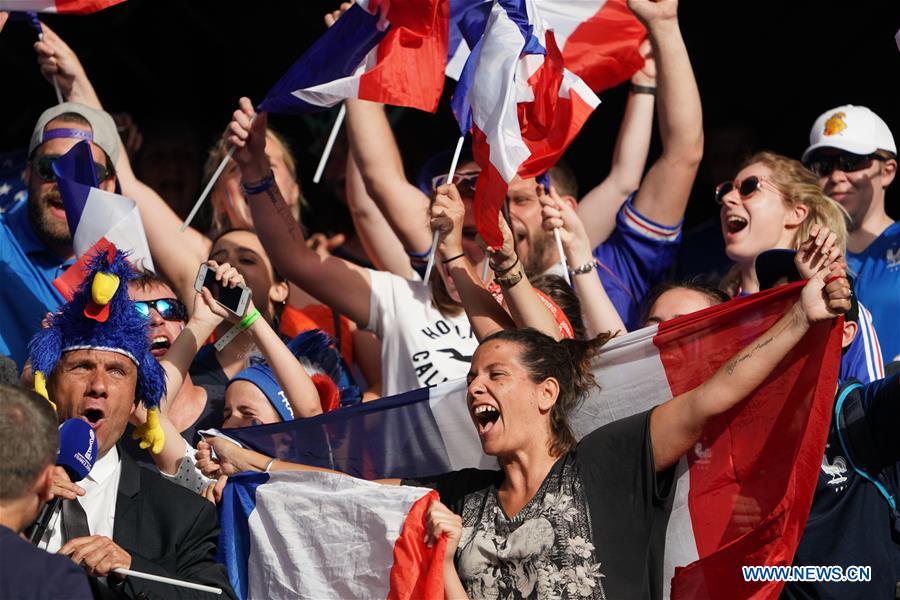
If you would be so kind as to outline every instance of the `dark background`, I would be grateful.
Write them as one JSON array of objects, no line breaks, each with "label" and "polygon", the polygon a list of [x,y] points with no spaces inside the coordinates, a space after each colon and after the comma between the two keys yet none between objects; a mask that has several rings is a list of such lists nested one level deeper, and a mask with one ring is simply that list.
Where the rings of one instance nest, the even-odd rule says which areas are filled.
[{"label": "dark background", "polygon": [[[680,21],[702,97],[707,148],[687,217],[688,231],[716,214],[711,186],[734,173],[738,162],[753,151],[764,148],[798,157],[807,144],[809,128],[820,112],[844,103],[870,106],[900,136],[898,92],[900,53],[893,37],[900,26],[900,2],[889,0],[820,1],[808,0],[694,2],[681,2]],[[202,154],[226,125],[240,95],[259,101],[269,88],[324,29],[322,14],[336,7],[339,1],[305,0],[290,2],[271,0],[237,3],[190,0],[131,0],[88,17],[41,16],[78,53],[108,111],[130,113],[147,138],[166,128],[192,133]],[[25,148],[36,117],[55,100],[51,86],[40,76],[33,53],[34,32],[25,23],[8,23],[0,37],[0,151]],[[305,193],[313,209],[307,224],[330,229],[337,227],[330,207],[334,201],[328,190],[309,181],[336,110],[300,117],[272,116],[271,123],[290,138],[297,158]],[[602,103],[565,156],[577,175],[583,193],[605,176],[626,95],[625,86],[601,94]],[[406,109],[394,112],[395,129],[411,178],[426,157],[453,144],[458,134],[446,102],[454,85],[449,81],[437,116]],[[900,214],[896,191],[888,195],[889,212],[897,219]],[[650,161],[659,150],[655,140]]]}]

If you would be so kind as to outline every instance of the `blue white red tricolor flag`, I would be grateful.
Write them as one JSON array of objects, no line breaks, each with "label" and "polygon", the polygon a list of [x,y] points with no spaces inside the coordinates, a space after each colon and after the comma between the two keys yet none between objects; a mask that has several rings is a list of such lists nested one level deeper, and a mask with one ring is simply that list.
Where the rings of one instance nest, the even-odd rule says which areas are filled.
[{"label": "blue white red tricolor flag", "polygon": [[[740,565],[790,565],[808,516],[829,425],[840,356],[840,328],[829,322],[815,326],[750,398],[706,428],[694,450],[678,464],[675,498],[666,536],[664,578],[666,595],[676,598],[778,597],[780,582],[743,582]],[[424,476],[468,467],[497,468],[496,460],[483,454],[465,400],[465,381],[457,381],[376,401],[304,420],[227,431],[229,437],[271,456],[338,470],[367,479]],[[602,391],[595,392],[570,420],[579,438],[602,425],[644,411],[698,386],[733,356],[773,325],[798,298],[801,283],[742,298],[616,338],[607,344],[595,362],[594,372]],[[304,530],[293,530],[287,538],[268,522],[270,532],[256,531],[282,540],[279,567],[305,572],[306,550],[294,549],[307,534]],[[268,562],[258,563],[251,543],[239,552],[235,544],[225,548],[230,573],[236,573],[235,560],[247,570],[264,569]],[[223,533],[247,528],[245,519],[233,512],[222,520]],[[322,555],[345,552],[344,544],[321,548]],[[243,490],[230,493],[252,495],[253,486],[237,480]],[[302,514],[293,510],[290,523],[298,522]],[[360,502],[370,488],[360,488],[357,495]],[[277,586],[268,593],[280,596]]]},{"label": "blue white red tricolor flag", "polygon": [[220,520],[224,524],[219,541],[220,560],[226,565],[234,590],[242,600],[278,598],[318,599],[325,598],[384,598],[393,600],[443,598],[443,562],[446,540],[441,540],[432,547],[425,546],[425,512],[438,493],[428,489],[404,486],[386,486],[342,475],[317,472],[278,472],[239,475],[231,479],[224,493],[220,508]]},{"label": "blue white red tricolor flag", "polygon": [[90,14],[120,3],[125,0],[0,0],[0,11],[29,11],[47,13],[72,14]]},{"label": "blue white red tricolor flag", "polygon": [[[643,59],[639,51],[640,42],[646,37],[646,30],[627,7],[626,0],[533,0],[531,4],[539,11],[543,29],[553,30],[566,67],[580,78],[595,92],[600,92],[624,82],[643,66]],[[448,51],[447,75],[457,80],[471,50],[463,31],[466,22],[476,15],[469,10],[487,0],[450,0],[451,24]]]},{"label": "blue white red tricolor flag", "polygon": [[447,47],[449,8],[446,0],[357,0],[349,10],[302,55],[260,103],[259,110],[280,113],[305,113],[333,106],[346,98],[357,98],[435,112],[443,87]]},{"label": "blue white red tricolor flag", "polygon": [[[534,16],[534,4],[521,0],[498,0],[492,4],[480,37],[474,47],[461,74],[451,104],[463,135],[471,129],[474,158],[482,169],[475,195],[476,226],[488,246],[500,247],[502,240],[498,225],[498,215],[509,183],[517,175],[525,179],[541,175],[556,163],[599,102],[597,96],[581,79],[566,68],[553,31],[543,31],[540,19]],[[468,41],[477,38],[477,29],[470,22],[462,24]]]},{"label": "blue white red tricolor flag", "polygon": [[73,250],[79,260],[53,283],[67,300],[83,279],[83,267],[96,250],[103,250],[110,244],[129,253],[128,260],[143,270],[154,271],[154,266],[139,211],[135,202],[123,196],[99,189],[90,146],[87,141],[81,141],[54,162],[53,168],[57,176],[59,191],[72,237]]}]

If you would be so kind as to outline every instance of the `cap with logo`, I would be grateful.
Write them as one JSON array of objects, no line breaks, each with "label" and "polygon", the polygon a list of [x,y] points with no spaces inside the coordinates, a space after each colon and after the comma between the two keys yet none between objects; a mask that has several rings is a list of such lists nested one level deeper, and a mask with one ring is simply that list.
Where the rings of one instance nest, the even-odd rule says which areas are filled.
[{"label": "cap with logo", "polygon": [[[75,102],[66,102],[52,107],[44,111],[39,118],[32,133],[28,150],[29,157],[36,148],[45,142],[57,138],[67,138],[91,141],[104,151],[114,164],[118,161],[121,145],[119,135],[115,124],[111,116],[106,112]],[[69,127],[60,127],[45,131],[46,126],[53,120],[67,113],[78,114],[90,123],[91,131]]]},{"label": "cap with logo", "polygon": [[872,154],[878,149],[896,154],[896,145],[892,134],[886,123],[870,109],[864,106],[844,105],[825,112],[817,118],[810,132],[810,145],[803,154],[802,161],[806,162],[814,151],[820,148],[833,148],[860,155]]}]

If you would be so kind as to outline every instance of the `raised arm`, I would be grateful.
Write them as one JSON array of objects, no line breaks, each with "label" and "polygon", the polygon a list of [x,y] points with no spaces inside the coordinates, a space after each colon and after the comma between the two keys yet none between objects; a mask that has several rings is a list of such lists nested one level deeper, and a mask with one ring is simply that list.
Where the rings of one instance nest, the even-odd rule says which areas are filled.
[{"label": "raised arm", "polygon": [[357,233],[367,254],[377,269],[387,271],[408,279],[412,277],[413,273],[409,258],[399,238],[367,191],[352,153],[348,153],[346,176],[346,194],[348,207]]},{"label": "raised arm", "polygon": [[307,247],[301,225],[294,217],[273,177],[269,160],[265,153],[265,113],[257,116],[249,99],[241,98],[240,107],[235,113],[226,133],[226,140],[236,148],[234,158],[240,169],[243,184],[252,184],[245,190],[249,199],[254,223],[259,237],[275,268],[291,282],[363,327],[368,326],[371,286],[368,270],[331,255],[322,256]]},{"label": "raised arm", "polygon": [[614,334],[626,332],[625,325],[605,291],[599,277],[595,273],[595,260],[591,252],[593,246],[577,214],[568,203],[561,201],[552,185],[549,194],[540,194],[539,198],[542,206],[543,227],[547,232],[559,227],[560,236],[570,269],[578,271],[571,274],[575,291],[580,301],[587,339],[592,339],[601,333],[610,332]]},{"label": "raised arm", "polygon": [[578,216],[583,224],[592,248],[606,240],[615,228],[616,216],[621,206],[629,195],[639,188],[645,166],[651,140],[656,83],[656,70],[649,40],[644,40],[640,48],[646,64],[630,79],[634,88],[629,94],[624,114],[615,144],[610,171],[606,178],[583,197],[579,202],[577,209]]},{"label": "raised arm", "polygon": [[[713,418],[733,408],[765,380],[794,346],[803,338],[812,323],[830,319],[850,309],[850,291],[845,272],[840,264],[835,263],[815,274],[803,289],[799,300],[773,326],[727,362],[708,380],[696,388],[658,406],[651,416],[651,435],[656,469],[661,472],[676,463],[698,440],[705,425]],[[826,276],[832,280],[826,286]]]},{"label": "raised arm", "polygon": [[699,94],[685,45],[681,35],[677,18],[678,0],[628,0],[628,6],[647,28],[656,62],[658,83],[657,106],[662,153],[647,173],[634,200],[634,208],[647,219],[665,226],[676,226],[681,222],[703,150],[702,112]]},{"label": "raised arm", "polygon": [[429,200],[417,187],[407,181],[401,157],[392,131],[382,105],[361,100],[347,100],[347,130],[352,154],[357,163],[366,189],[398,236],[407,252],[422,253],[429,249],[431,241],[428,212]]}]

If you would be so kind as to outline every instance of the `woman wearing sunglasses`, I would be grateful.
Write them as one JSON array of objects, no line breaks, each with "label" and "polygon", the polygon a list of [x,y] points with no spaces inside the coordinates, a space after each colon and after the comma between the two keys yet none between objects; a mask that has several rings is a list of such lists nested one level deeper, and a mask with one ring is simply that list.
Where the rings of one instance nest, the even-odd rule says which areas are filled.
[{"label": "woman wearing sunglasses", "polygon": [[[770,152],[761,152],[748,159],[733,181],[726,181],[716,186],[715,199],[721,206],[720,215],[726,253],[735,265],[719,286],[731,296],[754,293],[760,290],[755,269],[756,256],[767,250],[780,249],[804,250],[798,254],[802,257],[832,261],[846,254],[848,214],[839,204],[824,194],[815,175],[798,161]],[[864,383],[884,376],[880,347],[868,310],[860,306],[860,333],[842,357],[840,379],[855,377]],[[804,277],[811,276],[811,271],[798,264]]]}]

